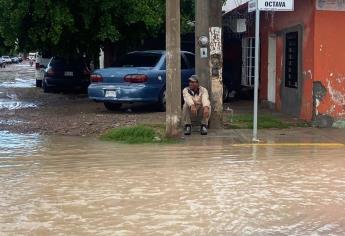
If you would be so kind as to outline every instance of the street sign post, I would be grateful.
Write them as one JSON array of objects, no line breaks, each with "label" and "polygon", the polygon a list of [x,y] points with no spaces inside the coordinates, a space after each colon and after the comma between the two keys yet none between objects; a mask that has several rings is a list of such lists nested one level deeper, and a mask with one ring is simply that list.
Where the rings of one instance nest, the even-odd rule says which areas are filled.
[{"label": "street sign post", "polygon": [[255,39],[255,70],[254,91],[254,107],[253,128],[253,142],[257,142],[259,141],[258,136],[258,103],[259,83],[259,63],[260,61],[259,56],[260,50],[259,52],[260,44],[260,11],[258,8],[258,2],[256,5],[256,10]]},{"label": "street sign post", "polygon": [[260,11],[294,11],[294,0],[250,0],[248,3],[248,12],[256,11],[255,37],[255,69],[254,92],[254,100],[253,135],[253,142],[259,142],[258,135],[258,106],[259,84],[259,80],[260,50],[259,52],[260,46]]}]

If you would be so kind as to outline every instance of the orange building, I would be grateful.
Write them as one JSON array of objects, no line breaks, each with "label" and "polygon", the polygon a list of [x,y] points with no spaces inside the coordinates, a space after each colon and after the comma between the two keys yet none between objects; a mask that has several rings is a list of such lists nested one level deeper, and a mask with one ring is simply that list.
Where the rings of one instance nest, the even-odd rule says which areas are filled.
[{"label": "orange building", "polygon": [[[314,120],[318,126],[329,127],[338,125],[345,122],[345,2],[334,0],[295,0],[295,10],[291,12],[261,12],[260,51],[260,99],[267,102],[276,109],[308,121]],[[246,19],[246,32],[239,33],[242,38],[242,83],[252,84],[253,52],[255,13],[247,13],[247,3],[224,15],[226,20],[227,16],[232,22]]]}]

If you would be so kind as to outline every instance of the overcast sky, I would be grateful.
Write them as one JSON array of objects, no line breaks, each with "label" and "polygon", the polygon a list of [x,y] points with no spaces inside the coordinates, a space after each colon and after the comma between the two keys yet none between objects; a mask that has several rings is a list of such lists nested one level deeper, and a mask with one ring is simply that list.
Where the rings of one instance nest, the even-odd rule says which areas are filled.
[{"label": "overcast sky", "polygon": [[223,8],[225,11],[229,11],[243,3],[247,2],[249,0],[227,0],[226,4]]}]

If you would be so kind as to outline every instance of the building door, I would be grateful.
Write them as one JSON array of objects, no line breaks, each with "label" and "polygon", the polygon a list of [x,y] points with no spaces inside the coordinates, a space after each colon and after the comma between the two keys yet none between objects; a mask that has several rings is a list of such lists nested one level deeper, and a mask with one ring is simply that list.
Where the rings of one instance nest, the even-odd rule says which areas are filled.
[{"label": "building door", "polygon": [[276,36],[271,36],[269,37],[268,54],[268,100],[270,103],[275,104],[276,100]]},{"label": "building door", "polygon": [[301,105],[302,95],[301,93],[302,89],[302,77],[301,72],[302,68],[301,64],[302,52],[302,30],[298,27],[295,28],[284,33],[284,45],[283,78],[281,94],[282,102],[282,111],[286,113],[294,116],[299,117],[301,109]]}]

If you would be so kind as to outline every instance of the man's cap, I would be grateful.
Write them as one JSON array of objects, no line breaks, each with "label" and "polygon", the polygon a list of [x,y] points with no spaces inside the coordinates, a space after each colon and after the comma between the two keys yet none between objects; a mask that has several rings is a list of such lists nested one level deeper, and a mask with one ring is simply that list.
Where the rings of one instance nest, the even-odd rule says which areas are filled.
[{"label": "man's cap", "polygon": [[198,82],[198,78],[197,75],[192,75],[189,79],[189,81],[194,82]]}]

